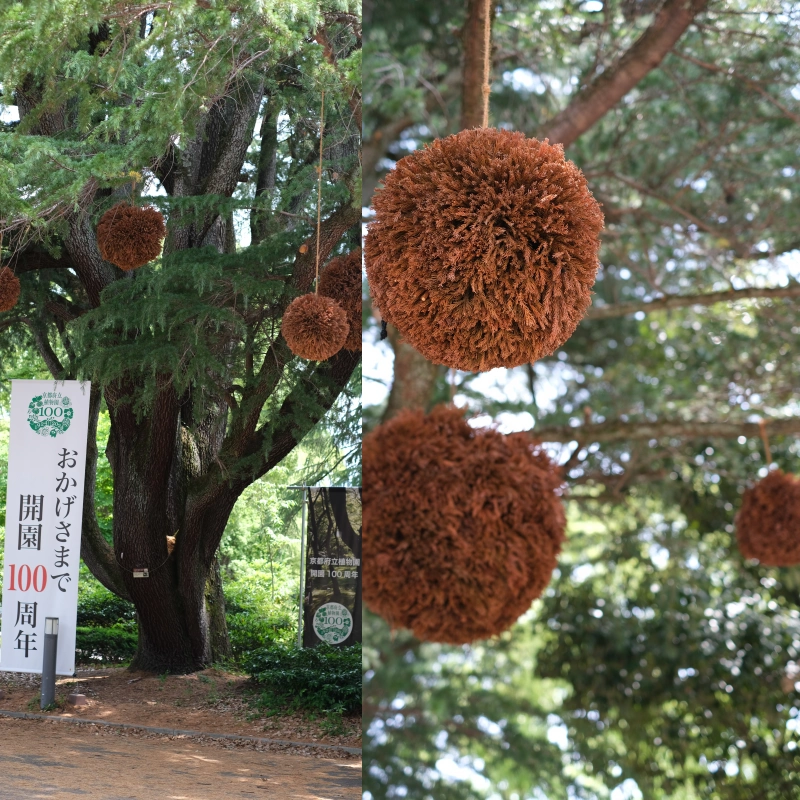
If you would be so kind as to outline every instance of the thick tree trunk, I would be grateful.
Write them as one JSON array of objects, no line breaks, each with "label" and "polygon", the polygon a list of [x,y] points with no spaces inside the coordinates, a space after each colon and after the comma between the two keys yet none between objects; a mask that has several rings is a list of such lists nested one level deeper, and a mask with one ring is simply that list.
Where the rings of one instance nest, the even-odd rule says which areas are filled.
[{"label": "thick tree trunk", "polygon": [[[115,481],[115,520],[122,519],[116,526],[115,541],[120,563],[124,565],[125,586],[137,609],[139,621],[139,648],[130,668],[158,672],[184,673],[201,669],[230,657],[230,647],[225,618],[225,605],[220,571],[215,555],[232,502],[200,519],[191,510],[192,500],[179,512],[184,522],[177,531],[173,530],[166,510],[169,498],[166,483],[161,491],[145,491],[141,474],[134,468],[124,468]],[[218,532],[210,545],[198,549],[197,544],[201,537],[193,528],[212,528]],[[148,569],[148,577],[134,577],[136,569]],[[175,536],[174,550],[170,554],[167,536]]]},{"label": "thick tree trunk", "polygon": [[116,559],[123,571],[123,578],[127,592],[136,606],[139,618],[139,646],[131,668],[160,672],[189,672],[205,666],[205,654],[192,647],[187,618],[187,610],[178,592],[175,559],[168,554],[167,537],[172,535],[168,503],[170,479],[176,452],[177,401],[170,390],[164,390],[147,420],[137,421],[130,406],[111,407],[113,446],[109,448],[114,479],[114,540]]},{"label": "thick tree trunk", "polygon": [[[221,577],[215,555],[232,507],[242,488],[219,487],[206,477],[210,487],[198,492],[194,483],[210,459],[209,449],[218,453],[224,409],[216,408],[216,417],[199,426],[195,435],[190,435],[180,422],[181,408],[170,387],[164,389],[147,419],[137,421],[128,405],[112,410],[112,446],[109,451],[114,475],[115,556],[122,570],[125,589],[137,608],[139,623],[139,647],[130,668],[158,672],[184,673],[201,669],[230,656]],[[141,576],[141,570],[147,570],[147,577]]]},{"label": "thick tree trunk", "polygon": [[231,645],[226,622],[226,609],[219,560],[215,557],[211,571],[206,583],[205,597],[206,603],[206,609],[209,619],[209,634],[211,650],[211,663],[222,663],[231,658]]}]

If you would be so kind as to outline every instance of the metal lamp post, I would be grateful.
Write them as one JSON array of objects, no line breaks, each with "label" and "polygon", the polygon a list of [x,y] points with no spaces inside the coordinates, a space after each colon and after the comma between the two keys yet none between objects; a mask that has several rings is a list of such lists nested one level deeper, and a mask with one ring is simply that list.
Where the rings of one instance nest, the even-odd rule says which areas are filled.
[{"label": "metal lamp post", "polygon": [[41,690],[41,710],[53,705],[55,699],[57,646],[58,640],[59,618],[46,617],[43,650],[42,679]]}]

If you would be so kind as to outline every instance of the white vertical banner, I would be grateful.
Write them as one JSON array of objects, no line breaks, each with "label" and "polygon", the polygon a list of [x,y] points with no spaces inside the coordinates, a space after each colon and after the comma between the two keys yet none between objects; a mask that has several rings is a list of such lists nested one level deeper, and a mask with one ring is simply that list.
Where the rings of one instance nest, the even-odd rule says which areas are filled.
[{"label": "white vertical banner", "polygon": [[89,382],[16,380],[12,382],[2,606],[2,645],[0,649],[0,670],[41,674],[45,617],[57,617],[59,621],[56,673],[62,675],[74,674],[78,585],[90,387]]}]

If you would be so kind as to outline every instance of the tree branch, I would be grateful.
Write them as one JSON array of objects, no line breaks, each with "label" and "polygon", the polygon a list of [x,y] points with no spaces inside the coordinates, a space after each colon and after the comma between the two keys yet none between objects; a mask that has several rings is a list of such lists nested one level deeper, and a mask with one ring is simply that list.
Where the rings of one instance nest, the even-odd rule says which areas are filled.
[{"label": "tree branch", "polygon": [[605,319],[616,318],[640,311],[647,313],[656,311],[698,306],[709,306],[722,302],[734,302],[738,300],[757,298],[793,298],[800,297],[800,284],[795,284],[787,287],[769,288],[752,287],[689,295],[673,294],[649,301],[640,301],[593,306],[587,312],[585,319]]},{"label": "tree branch", "polygon": [[239,175],[249,147],[252,141],[256,119],[264,93],[265,78],[261,77],[255,87],[244,81],[238,84],[234,93],[221,103],[234,103],[235,110],[232,117],[226,120],[225,139],[215,161],[214,167],[204,186],[204,193],[230,197],[237,186]]},{"label": "tree branch", "polygon": [[62,255],[58,260],[46,252],[29,249],[26,249],[14,254],[10,264],[17,275],[29,272],[47,269],[69,269],[73,268],[72,261],[67,257]]},{"label": "tree branch", "polygon": [[377,170],[378,164],[385,155],[389,146],[398,139],[402,132],[413,125],[415,121],[412,116],[405,116],[376,129],[370,138],[364,141],[362,147],[362,163],[364,179],[362,194],[362,202],[365,207],[370,205],[371,199],[378,182]]},{"label": "tree branch", "polygon": [[247,448],[251,438],[256,432],[263,408],[267,400],[271,396],[281,379],[286,363],[293,357],[283,337],[279,336],[267,350],[257,376],[244,387],[238,407],[231,412],[230,429],[222,447],[226,458],[229,454],[235,458],[240,458]]},{"label": "tree branch", "polygon": [[709,0],[667,0],[655,18],[652,24],[617,62],[597,77],[563,110],[540,127],[537,136],[561,143],[566,147],[588,130],[614,106],[650,72],[659,66],[662,61],[678,41],[697,15],[707,6]]},{"label": "tree branch", "polygon": [[389,342],[394,352],[394,360],[393,381],[386,408],[381,421],[387,421],[406,408],[422,408],[427,410],[431,403],[432,389],[440,372],[440,366],[429,361],[422,356],[409,344],[402,339],[396,330],[392,327],[388,329]]},{"label": "tree branch", "polygon": [[[315,371],[313,384],[293,389],[285,399],[272,425],[264,426],[253,438],[249,449],[252,454],[262,449],[269,442],[269,448],[256,477],[260,477],[274,467],[299,444],[305,436],[325,415],[347,384],[353,371],[361,357],[361,353],[342,350],[327,361],[319,365]],[[298,422],[298,410],[308,406],[308,399],[303,397],[310,391],[321,408],[318,412],[310,413],[306,411],[299,416],[302,422]],[[319,384],[325,379],[330,383],[324,391]]]},{"label": "tree branch", "polygon": [[334,49],[324,25],[317,30],[314,38],[323,48],[326,59],[336,71],[341,81],[343,87],[346,86],[350,91],[348,98],[348,104],[352,112],[358,130],[360,131],[362,127],[362,99],[360,90],[360,86],[347,85],[347,81],[339,66]]},{"label": "tree branch", "polygon": [[[760,424],[756,422],[698,422],[675,420],[625,422],[616,420],[597,424],[535,428],[530,432],[535,439],[545,442],[565,442],[576,441],[583,445],[590,443],[611,443],[668,438],[689,439],[725,438],[730,439],[742,436],[751,438],[760,436]],[[800,417],[768,420],[767,430],[770,435],[795,435],[800,433]]]},{"label": "tree branch", "polygon": [[[255,199],[265,194],[270,198],[274,195],[277,175],[278,131],[278,118],[280,110],[279,105],[274,98],[270,98],[266,106],[260,130],[261,142],[255,182]],[[268,208],[252,209],[250,218],[251,240],[254,244],[260,244],[266,239],[272,214]]]},{"label": "tree branch", "polygon": [[[363,142],[362,153],[363,176],[362,205],[368,207],[375,189],[379,182],[377,167],[381,159],[385,157],[390,146],[397,141],[402,133],[419,121],[411,116],[405,116],[397,120],[386,121],[376,128],[371,137]],[[462,79],[460,70],[452,70],[443,78],[437,79],[435,86],[420,77],[420,81],[427,90],[424,106],[426,113],[431,113],[437,106],[447,118],[447,107],[442,96],[461,84]]]},{"label": "tree branch", "polygon": [[125,586],[121,570],[117,564],[113,549],[103,537],[96,514],[95,490],[96,486],[98,453],[97,438],[97,428],[102,396],[99,387],[92,386],[90,393],[89,429],[88,429],[81,544],[81,557],[94,576],[108,589],[124,599],[131,599]]},{"label": "tree branch", "polygon": [[70,215],[69,220],[69,232],[65,241],[65,246],[73,267],[77,273],[88,295],[93,307],[99,307],[101,291],[116,280],[121,272],[101,257],[88,213],[81,210]]},{"label": "tree branch", "polygon": [[35,321],[25,317],[20,317],[21,321],[29,328],[33,336],[38,351],[48,370],[55,379],[62,380],[66,377],[64,368],[52,347],[43,326],[39,321]]}]

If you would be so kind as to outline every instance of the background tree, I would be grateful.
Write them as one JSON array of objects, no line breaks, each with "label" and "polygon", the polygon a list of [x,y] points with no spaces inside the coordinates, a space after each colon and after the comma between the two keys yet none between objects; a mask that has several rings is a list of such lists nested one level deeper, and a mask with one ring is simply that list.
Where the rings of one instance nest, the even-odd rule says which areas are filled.
[{"label": "background tree", "polygon": [[[76,9],[64,3],[13,4],[0,14],[0,78],[8,113],[0,138],[3,257],[23,282],[20,304],[0,318],[4,348],[35,348],[53,377],[93,380],[82,555],[94,575],[108,588],[136,604],[140,626],[136,668],[187,672],[204,666],[228,649],[216,553],[230,513],[243,490],[288,455],[345,391],[354,392],[360,354],[344,350],[322,364],[294,359],[280,334],[281,314],[293,297],[310,289],[316,272],[315,193],[321,91],[327,100],[320,262],[357,244],[358,210],[352,199],[359,183],[360,24],[357,7],[347,1],[283,3],[172,2],[141,4],[103,0]],[[140,200],[143,193],[169,216],[162,258],[134,273],[124,274],[99,256],[94,230],[98,217],[121,198]],[[96,426],[102,406],[111,417],[107,453],[113,476],[113,545],[105,540],[95,514]],[[150,567],[150,580],[132,580],[132,567]],[[174,552],[168,555],[168,536],[175,536]]]},{"label": "background tree", "polygon": [[[765,418],[773,459],[784,469],[796,471],[800,366],[797,351],[798,244],[797,164],[800,112],[800,14],[778,3],[597,2],[546,5],[523,1],[497,6],[493,22],[491,123],[564,143],[603,206],[606,223],[594,305],[574,336],[553,357],[514,370],[455,375],[456,403],[508,430],[532,430],[560,460],[571,488],[569,542],[547,595],[512,631],[497,640],[457,650],[390,637],[381,621],[368,616],[365,702],[369,715],[367,797],[446,797],[780,798],[798,796],[798,691],[795,669],[800,652],[798,572],[743,564],[733,540],[734,518],[744,487],[767,472],[758,421]],[[480,3],[404,4],[402,13],[380,0],[364,9],[371,24],[366,45],[365,206],[382,173],[407,151],[460,128],[471,91],[470,45]],[[404,407],[447,401],[450,392],[443,368],[426,362],[394,336],[378,344],[376,321],[367,320],[367,420],[370,425]]]}]

